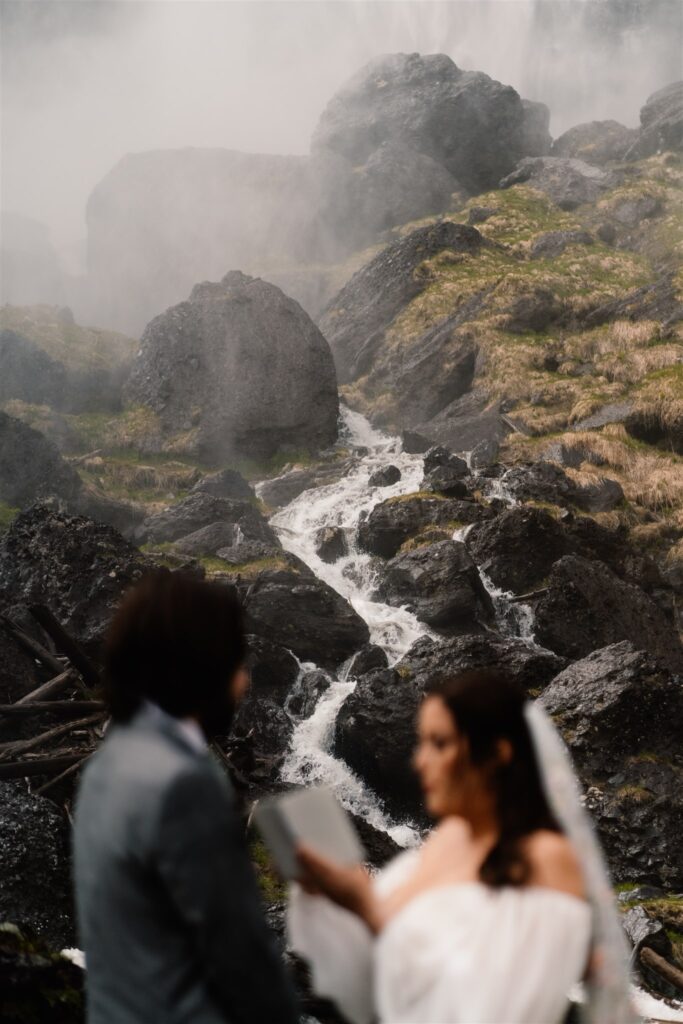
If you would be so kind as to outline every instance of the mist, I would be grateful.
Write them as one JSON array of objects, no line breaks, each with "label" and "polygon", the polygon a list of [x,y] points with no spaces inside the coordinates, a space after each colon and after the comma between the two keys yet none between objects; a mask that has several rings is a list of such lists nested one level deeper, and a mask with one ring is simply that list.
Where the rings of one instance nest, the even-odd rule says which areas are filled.
[{"label": "mist", "polygon": [[[94,187],[126,153],[189,147],[231,149],[250,153],[306,154],[317,119],[334,92],[372,57],[389,52],[447,53],[462,69],[480,70],[513,87],[525,98],[546,102],[551,112],[550,131],[553,136],[582,121],[611,118],[636,127],[639,109],[649,94],[679,76],[683,43],[683,8],[674,0],[485,0],[389,2],[213,2],[186,0],[24,3],[6,0],[2,4],[2,211],[23,220],[5,219],[5,245],[54,247],[56,261],[73,276],[85,273],[86,203]],[[25,296],[4,295],[5,301],[38,301],[34,283]]]}]

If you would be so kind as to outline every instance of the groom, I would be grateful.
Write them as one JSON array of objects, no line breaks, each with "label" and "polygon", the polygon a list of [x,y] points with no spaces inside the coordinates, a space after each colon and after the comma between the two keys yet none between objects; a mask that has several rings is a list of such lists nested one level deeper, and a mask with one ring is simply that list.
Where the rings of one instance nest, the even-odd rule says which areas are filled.
[{"label": "groom", "polygon": [[106,644],[106,684],[112,722],[104,741],[85,769],[77,800],[74,842],[74,869],[80,933],[85,953],[89,1024],[294,1024],[298,1019],[293,998],[261,913],[258,892],[230,785],[207,752],[206,737],[228,733],[233,712],[249,681],[243,665],[245,645],[240,604],[230,588],[162,570],[146,577],[125,598],[113,620]]}]

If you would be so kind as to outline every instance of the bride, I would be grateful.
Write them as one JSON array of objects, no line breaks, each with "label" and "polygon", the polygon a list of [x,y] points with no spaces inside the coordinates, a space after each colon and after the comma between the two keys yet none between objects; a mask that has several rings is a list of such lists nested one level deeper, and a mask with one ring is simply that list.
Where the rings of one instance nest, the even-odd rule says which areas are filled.
[{"label": "bride", "polygon": [[373,878],[362,868],[337,865],[305,847],[300,847],[301,880],[292,887],[287,917],[289,945],[310,962],[315,991],[334,1000],[352,1024],[506,1024],[558,1024],[566,1017],[569,990],[584,978],[583,1019],[602,1024],[626,1024],[636,1019],[630,1007],[621,935],[600,853],[579,801],[567,756],[552,724],[508,680],[490,669],[468,671],[429,690],[420,708],[414,765],[421,783],[427,810],[437,824],[420,848],[403,852]]}]

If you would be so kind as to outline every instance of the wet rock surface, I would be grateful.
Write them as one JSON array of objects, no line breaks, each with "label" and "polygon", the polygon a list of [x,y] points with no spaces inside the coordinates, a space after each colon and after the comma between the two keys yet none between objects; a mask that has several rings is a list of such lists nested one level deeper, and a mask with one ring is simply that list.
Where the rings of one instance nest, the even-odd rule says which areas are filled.
[{"label": "wet rock surface", "polygon": [[316,539],[317,543],[317,553],[322,560],[328,563],[333,563],[348,554],[348,544],[345,532],[341,528],[335,527],[325,527],[319,531]]},{"label": "wet rock surface", "polygon": [[358,542],[362,549],[385,558],[392,558],[407,540],[420,532],[427,526],[437,526],[452,527],[489,518],[493,513],[486,507],[472,501],[414,496],[407,496],[397,499],[390,499],[375,506],[365,521],[359,525]]},{"label": "wet rock surface", "polygon": [[376,595],[388,604],[398,607],[405,606],[427,625],[441,632],[456,634],[473,633],[494,620],[494,612],[490,597],[482,584],[475,566],[464,544],[450,539],[399,554],[389,561],[383,569]]},{"label": "wet rock surface", "polygon": [[680,679],[647,652],[626,641],[606,647],[569,666],[552,681],[539,700],[556,722],[569,746],[587,792],[587,805],[596,822],[616,881],[638,880],[677,889],[683,885],[680,850],[683,834],[683,764],[680,757],[680,733],[683,726],[683,689]]},{"label": "wet rock surface", "polygon": [[69,825],[64,815],[48,800],[30,793],[23,780],[13,781],[0,781],[0,841],[2,869],[0,873],[0,919],[30,930],[54,948],[70,947],[75,944],[74,910],[71,883]]},{"label": "wet rock surface", "polygon": [[630,129],[614,120],[604,120],[579,124],[569,129],[553,141],[550,153],[551,156],[575,158],[593,165],[601,166],[614,160],[623,160],[638,138],[638,129]]},{"label": "wet rock surface", "polygon": [[191,489],[192,493],[198,492],[210,494],[214,497],[248,501],[255,499],[255,492],[251,486],[240,473],[232,469],[225,469],[202,477]]},{"label": "wet rock surface", "polygon": [[39,499],[54,496],[69,501],[75,500],[81,491],[82,482],[76,470],[63,458],[54,444],[42,434],[15,418],[0,411],[0,499],[13,507],[23,507]]},{"label": "wet rock surface", "polygon": [[369,641],[369,631],[365,622],[337,592],[311,574],[289,570],[265,570],[245,591],[244,602],[251,631],[288,648],[302,661],[313,661],[324,668],[334,668]]},{"label": "wet rock surface", "polygon": [[97,650],[112,614],[126,588],[138,580],[151,566],[150,561],[111,527],[80,516],[70,516],[43,505],[35,505],[18,515],[0,542],[0,610],[7,611],[33,603],[46,604],[68,630],[85,645]]},{"label": "wet rock surface", "polygon": [[568,554],[558,560],[552,568],[545,593],[541,596],[536,609],[536,635],[538,642],[567,658],[580,658],[598,649],[623,640],[630,640],[650,651],[674,670],[680,670],[683,665],[683,651],[673,624],[642,589],[621,579],[602,563]]},{"label": "wet rock surface", "polygon": [[200,548],[208,550],[223,541],[221,547],[235,543],[236,531],[221,533],[218,529],[212,534],[198,533],[215,525],[239,527],[245,540],[259,540],[275,548],[281,547],[274,533],[256,507],[250,502],[216,497],[203,492],[197,492],[164,510],[149,517],[137,528],[135,536],[139,543],[162,543],[184,539],[187,552],[197,547],[196,553],[207,553]]},{"label": "wet rock surface", "polygon": [[529,184],[548,195],[561,209],[572,210],[585,203],[596,202],[602,194],[615,184],[615,178],[610,173],[583,160],[572,158],[552,156],[528,157],[522,160],[514,171],[500,181],[500,188],[508,188],[516,184]]},{"label": "wet rock surface", "polygon": [[[207,457],[227,459],[236,454],[265,459],[284,449],[316,451],[336,441],[338,404],[334,366],[326,340],[301,307],[275,286],[233,270],[221,282],[196,284],[188,300],[159,315],[146,327],[126,389],[127,401],[144,405],[158,414],[165,435],[187,434],[189,446]],[[268,408],[268,424],[264,422],[262,410]],[[241,387],[233,387],[237,378]]]}]

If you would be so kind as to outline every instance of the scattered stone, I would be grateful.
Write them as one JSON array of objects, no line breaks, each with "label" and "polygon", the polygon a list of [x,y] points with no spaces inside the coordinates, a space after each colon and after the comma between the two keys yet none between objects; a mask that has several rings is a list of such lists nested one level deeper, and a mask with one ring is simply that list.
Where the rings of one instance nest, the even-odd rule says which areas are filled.
[{"label": "scattered stone", "polygon": [[373,644],[369,644],[354,656],[349,666],[348,673],[348,677],[353,679],[365,674],[373,670],[380,669],[388,667],[388,660],[385,651],[380,647]]},{"label": "scattered stone", "polygon": [[249,483],[244,479],[240,473],[232,469],[224,469],[218,472],[202,477],[191,489],[191,493],[201,492],[209,494],[215,497],[239,500],[254,500],[255,492]]},{"label": "scattered stone", "polygon": [[528,157],[522,160],[514,171],[500,181],[499,187],[505,189],[517,184],[528,184],[545,193],[563,210],[572,210],[583,204],[596,202],[605,191],[617,184],[614,176],[609,172],[578,159],[552,156]]},{"label": "scattered stone", "polygon": [[488,207],[475,205],[470,207],[468,215],[468,219],[467,223],[470,225],[476,225],[484,222],[497,213],[495,207]]},{"label": "scattered stone", "polygon": [[375,506],[366,520],[359,525],[358,544],[364,551],[390,559],[408,539],[418,534],[429,526],[444,526],[454,523],[462,525],[493,517],[492,510],[476,502],[447,498],[431,498],[412,496],[406,496],[395,499],[389,499]]},{"label": "scattered stone", "polygon": [[293,688],[287,704],[287,709],[290,714],[298,718],[303,719],[311,717],[320,698],[331,686],[331,679],[322,671],[317,669],[301,675]]},{"label": "scattered stone", "polygon": [[535,259],[541,258],[553,259],[563,254],[570,245],[594,245],[594,238],[588,231],[570,230],[567,231],[554,231],[543,233],[535,238],[530,249],[530,256]]},{"label": "scattered stone", "polygon": [[401,472],[396,466],[391,465],[374,472],[370,477],[368,483],[370,487],[384,487],[391,486],[401,479]]},{"label": "scattered stone", "polygon": [[316,551],[320,558],[325,562],[331,564],[344,557],[348,554],[348,544],[345,532],[341,527],[324,527],[317,532],[316,537]]},{"label": "scattered stone", "polygon": [[466,461],[453,453],[443,446],[434,446],[426,453],[424,461],[424,472],[427,477],[434,471],[440,469],[449,469],[453,475],[461,478],[467,475],[468,471],[468,467]]},{"label": "scattered stone", "polygon": [[497,440],[492,438],[483,440],[476,444],[470,453],[469,460],[470,469],[477,470],[488,468],[496,463],[500,452],[500,444]]}]

